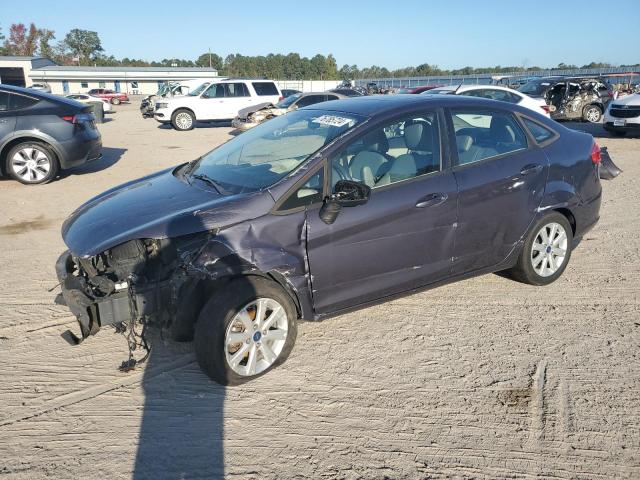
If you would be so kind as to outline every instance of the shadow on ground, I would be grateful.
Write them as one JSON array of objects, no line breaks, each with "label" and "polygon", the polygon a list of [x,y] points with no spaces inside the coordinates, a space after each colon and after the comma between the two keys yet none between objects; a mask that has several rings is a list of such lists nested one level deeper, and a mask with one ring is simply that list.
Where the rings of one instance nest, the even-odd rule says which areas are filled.
[{"label": "shadow on ground", "polygon": [[146,365],[142,385],[145,397],[143,414],[140,428],[133,479],[138,480],[154,479],[224,478],[223,431],[223,420],[225,388],[209,380],[198,367],[191,343],[178,343],[162,339],[159,331],[152,329],[149,335],[149,340],[152,350]]}]

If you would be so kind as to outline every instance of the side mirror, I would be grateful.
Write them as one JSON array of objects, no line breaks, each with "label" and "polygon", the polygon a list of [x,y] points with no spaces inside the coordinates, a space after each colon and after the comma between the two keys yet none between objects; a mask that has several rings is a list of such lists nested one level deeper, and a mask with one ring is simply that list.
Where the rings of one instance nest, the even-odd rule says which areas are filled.
[{"label": "side mirror", "polygon": [[371,193],[371,188],[363,183],[351,180],[339,180],[334,187],[334,194],[332,195],[332,199],[337,201],[341,205],[347,207],[362,205],[368,201]]},{"label": "side mirror", "polygon": [[343,206],[348,207],[361,205],[367,202],[370,196],[371,188],[363,183],[350,180],[341,180],[336,183],[333,195],[325,199],[324,203],[319,212],[320,219],[327,224],[333,224],[337,218]]}]

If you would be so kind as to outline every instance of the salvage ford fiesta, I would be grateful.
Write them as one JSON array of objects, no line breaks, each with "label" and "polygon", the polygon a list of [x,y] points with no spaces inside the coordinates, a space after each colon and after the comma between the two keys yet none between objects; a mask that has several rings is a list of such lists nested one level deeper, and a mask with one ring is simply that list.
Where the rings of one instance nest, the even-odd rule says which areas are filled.
[{"label": "salvage ford fiesta", "polygon": [[137,362],[131,352],[138,344],[145,345],[142,326],[156,325],[180,340],[194,340],[198,363],[212,379],[223,384],[241,384],[281,364],[293,349],[297,319],[318,320],[422,289],[498,270],[527,284],[546,285],[556,280],[566,268],[574,247],[599,218],[601,187],[598,174],[601,153],[590,135],[570,130],[530,110],[502,102],[466,97],[440,96],[386,96],[339,100],[295,111],[258,126],[196,160],[116,187],[83,204],[65,222],[61,231],[68,248],[56,264],[65,302],[79,320],[80,332],[62,334],[75,344],[110,324],[126,334],[130,344],[130,368]]}]

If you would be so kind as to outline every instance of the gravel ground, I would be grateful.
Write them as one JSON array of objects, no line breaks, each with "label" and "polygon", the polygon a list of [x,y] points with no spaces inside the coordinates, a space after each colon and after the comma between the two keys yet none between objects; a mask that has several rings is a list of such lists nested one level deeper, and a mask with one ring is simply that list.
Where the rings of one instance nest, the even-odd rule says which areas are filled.
[{"label": "gravel ground", "polygon": [[[600,139],[624,173],[614,181],[605,182],[601,221],[577,249],[564,276],[550,287],[530,287],[490,274],[322,322],[301,324],[297,344],[289,360],[280,368],[245,386],[226,389],[209,381],[196,365],[191,344],[178,344],[153,336],[153,353],[145,366],[127,374],[116,369],[126,357],[125,339],[108,329],[77,347],[69,347],[59,335],[75,321],[66,308],[56,304],[54,261],[65,248],[59,233],[62,220],[83,201],[119,183],[189,160],[230,138],[230,128],[216,125],[180,133],[139,117],[136,105],[121,105],[101,127],[106,158],[45,186],[28,188],[7,179],[0,183],[0,477],[13,479],[122,478],[313,478],[546,478],[581,479],[640,478],[640,207],[640,139]],[[578,125],[604,137],[600,126]]]}]

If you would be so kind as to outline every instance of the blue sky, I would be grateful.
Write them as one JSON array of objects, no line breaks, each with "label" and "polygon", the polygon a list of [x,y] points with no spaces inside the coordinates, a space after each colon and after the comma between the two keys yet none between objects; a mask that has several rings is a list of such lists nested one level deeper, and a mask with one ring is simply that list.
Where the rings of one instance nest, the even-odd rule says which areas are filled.
[{"label": "blue sky", "polygon": [[640,1],[618,0],[614,3],[569,0],[557,1],[444,1],[432,2],[411,0],[375,2],[354,0],[296,1],[281,0],[263,1],[173,1],[174,8],[165,7],[169,2],[138,0],[130,2],[74,2],[62,0],[38,0],[22,1],[0,0],[0,26],[6,36],[10,24],[15,22],[30,23],[55,30],[58,40],[73,27],[98,31],[106,52],[115,56],[151,60],[174,57],[194,59],[209,48],[223,57],[230,53],[249,55],[297,52],[304,56],[333,53],[339,64],[376,65],[393,68],[428,63],[447,68],[502,65],[555,67],[560,61],[580,65],[593,61],[627,64],[640,62]]}]

